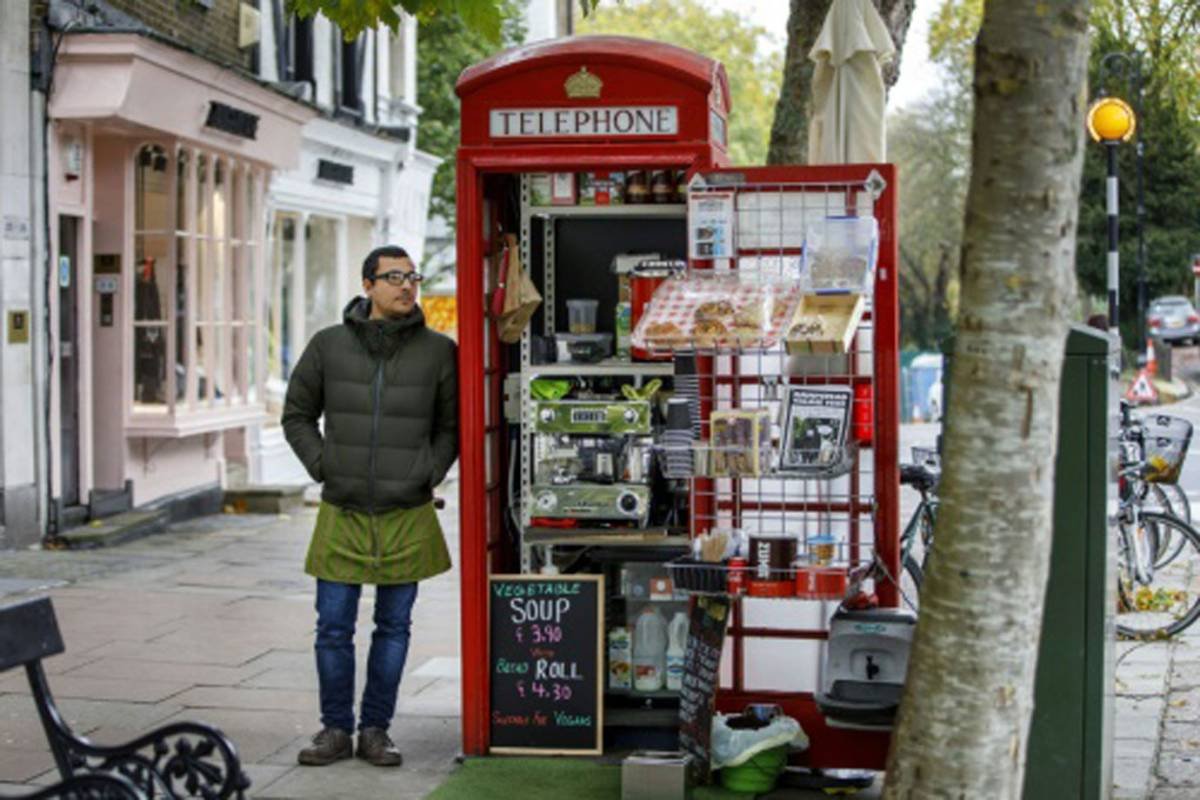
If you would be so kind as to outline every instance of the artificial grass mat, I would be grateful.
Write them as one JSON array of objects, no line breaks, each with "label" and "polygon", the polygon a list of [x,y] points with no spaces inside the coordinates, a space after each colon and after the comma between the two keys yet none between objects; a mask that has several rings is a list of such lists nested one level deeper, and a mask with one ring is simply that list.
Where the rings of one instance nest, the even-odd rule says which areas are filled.
[{"label": "artificial grass mat", "polygon": [[[572,758],[523,758],[494,756],[468,759],[429,796],[427,800],[553,800],[618,800],[621,796],[621,766],[601,763],[592,760]],[[736,800],[752,796],[728,791],[718,786],[707,786],[694,789],[693,800]]]}]

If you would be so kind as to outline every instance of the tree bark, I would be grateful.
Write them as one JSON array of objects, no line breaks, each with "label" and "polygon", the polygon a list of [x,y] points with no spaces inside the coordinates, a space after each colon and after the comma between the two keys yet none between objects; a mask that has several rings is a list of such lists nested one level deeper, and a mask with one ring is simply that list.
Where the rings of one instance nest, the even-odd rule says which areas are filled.
[{"label": "tree bark", "polygon": [[[791,0],[787,30],[788,36],[782,84],[773,122],[767,160],[768,164],[803,164],[807,162],[808,132],[814,66],[809,57],[833,0]],[[883,68],[886,87],[893,87],[899,75],[899,62],[916,0],[873,0],[891,33],[896,50],[895,59]]]},{"label": "tree bark", "polygon": [[905,693],[893,738],[884,797],[893,800],[933,798],[1018,798],[1021,794],[1050,550],[1060,374],[1074,288],[1074,248],[1084,130],[1088,0],[987,0],[976,52],[972,170],[965,215],[962,294],[952,372],[954,403],[947,423],[941,501]]}]

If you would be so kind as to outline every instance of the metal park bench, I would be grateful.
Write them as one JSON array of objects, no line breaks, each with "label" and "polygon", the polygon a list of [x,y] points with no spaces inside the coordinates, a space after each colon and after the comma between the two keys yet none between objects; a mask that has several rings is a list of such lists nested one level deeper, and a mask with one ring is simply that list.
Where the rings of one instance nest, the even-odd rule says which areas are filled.
[{"label": "metal park bench", "polygon": [[170,723],[124,744],[113,746],[99,745],[73,733],[54,702],[41,661],[65,650],[50,599],[44,597],[0,608],[0,673],[23,665],[46,736],[62,782],[21,797],[21,800],[68,798],[72,800],[102,800],[202,798],[206,800],[242,799],[250,784],[232,742],[217,729],[200,723],[186,722]]}]

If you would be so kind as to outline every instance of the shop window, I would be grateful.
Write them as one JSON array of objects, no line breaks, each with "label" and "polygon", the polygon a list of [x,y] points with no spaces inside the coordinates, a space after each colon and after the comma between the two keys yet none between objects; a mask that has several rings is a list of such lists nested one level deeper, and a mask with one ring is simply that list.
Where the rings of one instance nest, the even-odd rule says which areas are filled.
[{"label": "shop window", "polygon": [[256,283],[260,269],[262,177],[252,166],[227,157],[180,148],[173,151],[153,143],[139,148],[133,161],[134,212],[132,297],[133,395],[132,427],[161,435],[184,435],[184,431],[212,430],[244,424],[257,410],[253,405],[260,396],[255,361],[262,322]]},{"label": "shop window", "polygon": [[296,355],[290,346],[290,333],[292,322],[292,301],[295,283],[294,275],[296,219],[290,215],[277,214],[274,224],[273,261],[267,306],[268,310],[268,379],[272,387],[271,396],[279,401],[277,410],[282,410],[282,398],[286,383],[290,376]]},{"label": "shop window", "polygon": [[303,18],[293,15],[288,22],[286,40],[282,43],[285,48],[285,68],[282,74],[285,80],[295,82],[314,82],[314,44],[313,17]]},{"label": "shop window", "polygon": [[339,102],[342,109],[361,114],[363,109],[362,93],[366,51],[365,35],[361,35],[354,40],[349,42],[342,40],[340,44],[340,65]]},{"label": "shop window", "polygon": [[[337,270],[332,267],[338,263],[338,221],[332,218],[313,215],[309,218],[306,230],[305,266],[305,337],[310,338],[322,329],[339,321],[341,309],[348,298],[344,296],[345,289],[336,284]],[[305,342],[293,342],[298,351],[302,351]]]}]

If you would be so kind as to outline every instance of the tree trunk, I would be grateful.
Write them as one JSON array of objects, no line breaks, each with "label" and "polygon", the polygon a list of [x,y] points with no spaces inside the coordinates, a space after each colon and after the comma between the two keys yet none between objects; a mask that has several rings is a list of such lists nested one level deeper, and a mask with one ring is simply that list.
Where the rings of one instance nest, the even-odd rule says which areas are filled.
[{"label": "tree trunk", "polygon": [[[767,160],[768,164],[803,164],[807,162],[808,132],[814,66],[809,56],[831,4],[831,0],[792,0],[787,28],[788,36],[782,84],[773,122]],[[894,60],[884,67],[885,83],[889,88],[895,84],[899,74],[899,62],[916,0],[873,0],[891,33],[896,51]]]},{"label": "tree trunk", "polygon": [[946,429],[941,503],[904,697],[892,742],[884,797],[893,800],[928,798],[1017,798],[1021,795],[1050,550],[1060,374],[1074,284],[1074,247],[1083,143],[1089,0],[987,0],[977,46],[972,171],[965,216],[962,294],[952,372],[953,405]]}]

